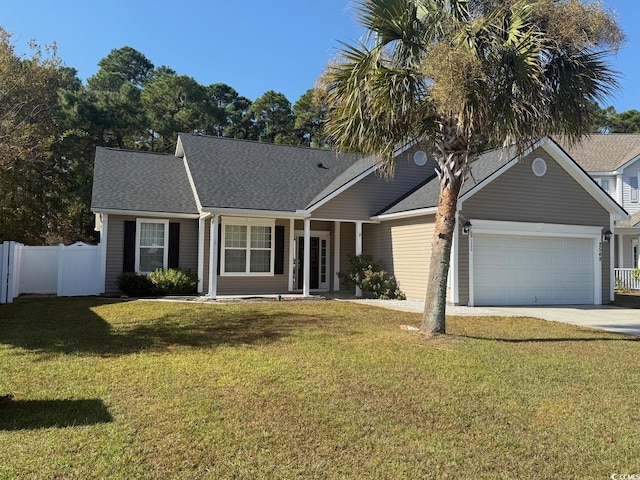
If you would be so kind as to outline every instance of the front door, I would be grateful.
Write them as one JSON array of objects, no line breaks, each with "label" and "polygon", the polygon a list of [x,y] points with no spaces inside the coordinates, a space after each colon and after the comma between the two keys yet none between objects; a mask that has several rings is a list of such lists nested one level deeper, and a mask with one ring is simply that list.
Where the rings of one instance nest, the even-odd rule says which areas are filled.
[{"label": "front door", "polygon": [[[310,238],[310,271],[310,290],[329,290],[329,273],[328,269],[329,261],[329,240],[328,233],[321,232],[318,236],[312,235]],[[303,290],[304,274],[304,237],[297,234],[296,239],[297,246],[296,251],[296,285],[299,290]]]}]

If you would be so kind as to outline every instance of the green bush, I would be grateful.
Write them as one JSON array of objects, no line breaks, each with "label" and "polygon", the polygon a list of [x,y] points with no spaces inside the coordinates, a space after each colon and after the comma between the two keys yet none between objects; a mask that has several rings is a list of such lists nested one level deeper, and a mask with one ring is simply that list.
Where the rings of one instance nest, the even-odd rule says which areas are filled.
[{"label": "green bush", "polygon": [[196,274],[188,270],[174,269],[157,269],[147,276],[154,286],[155,291],[160,294],[177,295],[184,295],[195,294],[197,291],[198,278]]},{"label": "green bush", "polygon": [[350,266],[349,270],[338,272],[338,277],[342,280],[343,284],[350,287],[357,286],[362,290],[364,296],[382,299],[398,299],[403,300],[407,298],[401,290],[400,290],[394,277],[390,276],[375,263],[372,256],[367,254],[361,255],[349,255],[348,259]]},{"label": "green bush", "polygon": [[141,275],[134,272],[122,272],[117,279],[117,287],[125,294],[132,297],[143,297],[152,295],[154,292],[154,286],[150,279],[145,275]]}]

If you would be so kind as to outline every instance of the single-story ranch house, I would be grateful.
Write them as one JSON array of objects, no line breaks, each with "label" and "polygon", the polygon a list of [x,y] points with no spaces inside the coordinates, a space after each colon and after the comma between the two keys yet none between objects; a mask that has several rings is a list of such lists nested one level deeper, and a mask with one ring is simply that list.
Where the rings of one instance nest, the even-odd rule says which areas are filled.
[{"label": "single-story ranch house", "polygon": [[[426,290],[431,244],[439,188],[434,161],[416,145],[399,151],[394,179],[382,178],[373,159],[321,150],[180,133],[174,155],[100,148],[96,152],[92,207],[103,245],[102,272],[106,294],[117,294],[116,279],[122,271],[149,272],[157,268],[177,267],[198,272],[199,291],[214,298],[219,295],[247,295],[326,292],[341,290],[337,272],[347,267],[348,254],[370,253],[396,280],[408,298],[423,299]],[[463,305],[601,304],[611,301],[614,293],[615,221],[628,221],[628,214],[556,141],[545,137],[521,157],[509,149],[487,152],[474,163],[459,200],[449,279],[449,301]]]}]

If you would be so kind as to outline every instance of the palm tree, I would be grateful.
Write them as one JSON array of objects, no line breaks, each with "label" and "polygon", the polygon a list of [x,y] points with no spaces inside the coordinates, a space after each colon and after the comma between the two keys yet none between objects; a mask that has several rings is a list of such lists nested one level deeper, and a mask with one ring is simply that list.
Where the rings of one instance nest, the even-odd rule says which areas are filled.
[{"label": "palm tree", "polygon": [[616,75],[606,63],[606,56],[621,44],[623,37],[613,15],[597,3],[584,4],[579,0],[356,0],[357,19],[367,32],[363,40],[353,45],[344,44],[337,59],[328,66],[319,84],[326,90],[329,107],[326,128],[337,149],[377,155],[384,174],[393,175],[394,154],[399,146],[417,143],[437,161],[440,186],[425,307],[421,330],[423,334],[444,333],[447,277],[454,228],[457,199],[470,164],[487,148],[516,145],[520,152],[548,134],[562,134],[575,141],[590,131],[592,102],[603,99],[616,85]]}]

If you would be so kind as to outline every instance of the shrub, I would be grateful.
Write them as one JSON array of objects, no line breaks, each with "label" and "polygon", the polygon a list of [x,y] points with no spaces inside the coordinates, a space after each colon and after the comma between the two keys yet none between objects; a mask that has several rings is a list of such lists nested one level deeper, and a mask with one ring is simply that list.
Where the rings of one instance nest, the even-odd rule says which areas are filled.
[{"label": "shrub", "polygon": [[141,275],[134,272],[122,272],[117,279],[117,285],[120,290],[127,295],[133,297],[142,297],[151,295],[154,291],[154,286],[150,279],[145,275]]},{"label": "shrub", "polygon": [[399,289],[394,277],[390,276],[375,263],[372,256],[367,254],[361,255],[349,255],[349,262],[350,266],[349,270],[338,272],[338,276],[346,286],[358,286],[362,291],[365,296],[381,299],[406,299],[404,293]]},{"label": "shrub", "polygon": [[195,294],[197,290],[198,279],[197,275],[189,270],[173,269],[157,269],[147,276],[153,285],[156,292],[160,294],[177,295],[182,295]]}]

